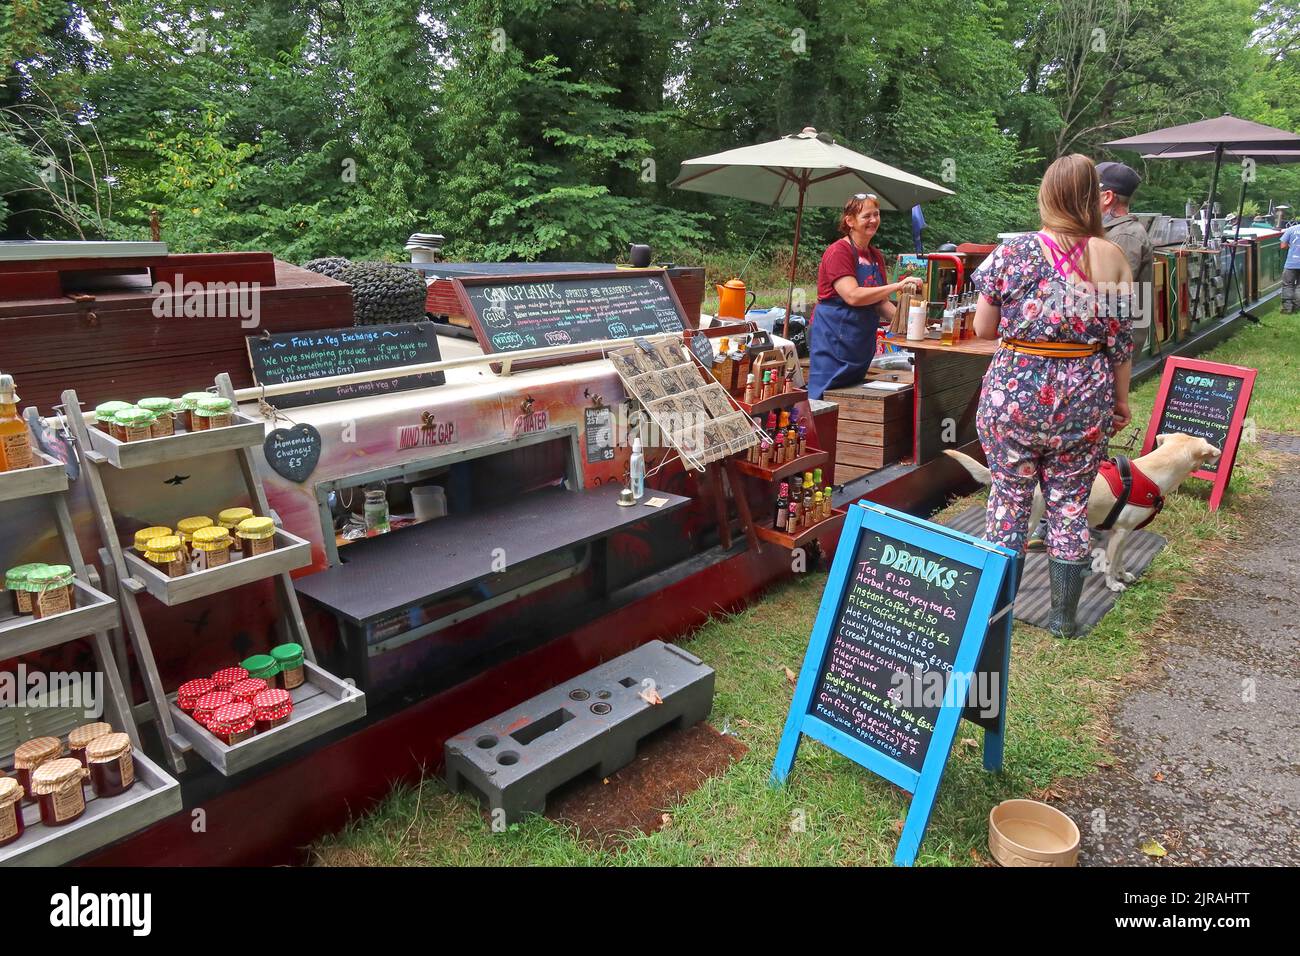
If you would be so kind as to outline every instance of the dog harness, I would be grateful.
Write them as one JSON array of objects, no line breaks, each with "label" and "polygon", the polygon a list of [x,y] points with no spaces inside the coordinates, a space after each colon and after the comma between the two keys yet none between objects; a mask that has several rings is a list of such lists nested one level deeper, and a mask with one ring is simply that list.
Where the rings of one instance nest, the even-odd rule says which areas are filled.
[{"label": "dog harness", "polygon": [[1134,530],[1141,529],[1151,522],[1162,510],[1165,501],[1159,486],[1139,470],[1127,457],[1120,455],[1106,461],[1101,465],[1099,473],[1106,481],[1117,501],[1102,523],[1096,526],[1098,530],[1108,530],[1112,528],[1126,505],[1154,509]]}]

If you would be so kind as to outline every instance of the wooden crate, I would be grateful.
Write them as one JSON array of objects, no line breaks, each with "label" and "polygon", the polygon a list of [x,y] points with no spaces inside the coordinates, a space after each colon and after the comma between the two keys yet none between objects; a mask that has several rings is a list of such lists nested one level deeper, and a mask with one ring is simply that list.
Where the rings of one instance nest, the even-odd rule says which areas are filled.
[{"label": "wooden crate", "polygon": [[[823,397],[838,404],[839,410],[836,446],[836,478],[841,482],[882,467],[908,455],[912,447],[914,412],[914,388],[910,385],[895,392],[875,392],[862,386],[828,391]],[[911,382],[911,371],[891,374],[896,381]]]}]

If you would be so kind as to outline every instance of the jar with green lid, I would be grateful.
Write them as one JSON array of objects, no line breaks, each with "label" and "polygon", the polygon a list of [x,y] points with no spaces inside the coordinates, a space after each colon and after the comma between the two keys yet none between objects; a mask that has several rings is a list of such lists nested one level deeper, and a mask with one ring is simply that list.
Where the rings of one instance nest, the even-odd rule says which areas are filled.
[{"label": "jar with green lid", "polygon": [[33,597],[34,589],[29,580],[30,574],[48,566],[43,563],[31,563],[10,568],[5,575],[5,588],[12,592],[15,613],[19,615],[28,615],[33,613]]},{"label": "jar with green lid", "polygon": [[196,530],[192,535],[191,550],[195,570],[205,570],[228,564],[230,559],[230,550],[233,540],[228,529],[216,525]]},{"label": "jar with green lid", "polygon": [[302,646],[296,643],[286,643],[272,648],[270,653],[278,665],[280,676],[280,686],[286,690],[291,690],[302,685],[305,681],[304,664],[304,654]]},{"label": "jar with green lid", "polygon": [[165,526],[152,526],[135,531],[133,540],[134,550],[142,556],[147,548],[148,542],[156,538],[173,535],[173,529]]},{"label": "jar with green lid", "polygon": [[230,426],[233,422],[233,402],[229,399],[222,396],[208,395],[198,401],[192,415],[194,430],[207,430]]},{"label": "jar with green lid", "polygon": [[181,424],[187,432],[194,430],[192,413],[200,399],[210,397],[212,393],[206,391],[186,393],[176,400],[176,411]]},{"label": "jar with green lid", "polygon": [[252,517],[241,521],[237,528],[236,537],[238,538],[243,558],[248,558],[267,553],[274,550],[275,525],[270,517]]},{"label": "jar with green lid", "polygon": [[264,654],[251,656],[240,664],[247,671],[250,678],[264,679],[270,686],[275,686],[275,678],[279,671],[280,666],[274,656]]},{"label": "jar with green lid", "polygon": [[255,516],[252,508],[242,507],[235,507],[222,510],[218,515],[217,524],[234,532],[242,521]]},{"label": "jar with green lid", "polygon": [[129,403],[121,401],[107,401],[95,407],[95,424],[98,429],[106,433],[112,434],[112,425],[114,416],[117,411],[132,407]]},{"label": "jar with green lid", "polygon": [[154,414],[145,409],[137,407],[132,407],[115,412],[113,422],[115,435],[120,441],[127,442],[146,440],[153,437],[152,428],[155,418]]},{"label": "jar with green lid", "polygon": [[180,537],[175,534],[152,539],[147,543],[144,557],[161,573],[173,578],[183,576],[188,570],[188,560],[184,545]]},{"label": "jar with green lid", "polygon": [[167,437],[174,434],[174,418],[175,404],[172,399],[163,397],[141,398],[137,403],[138,407],[145,409],[154,415],[155,419],[151,427],[152,437]]},{"label": "jar with green lid", "polygon": [[33,618],[40,619],[69,611],[73,608],[73,575],[71,567],[66,565],[47,565],[28,574],[28,581],[32,589]]}]

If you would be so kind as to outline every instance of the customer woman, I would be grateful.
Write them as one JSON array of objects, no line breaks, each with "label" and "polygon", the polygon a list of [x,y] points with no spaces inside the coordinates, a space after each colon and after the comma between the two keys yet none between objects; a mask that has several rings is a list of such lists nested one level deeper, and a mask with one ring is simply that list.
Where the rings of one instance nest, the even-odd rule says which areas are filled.
[{"label": "customer woman", "polygon": [[986,518],[986,537],[1022,554],[1035,491],[1041,481],[1045,498],[1052,607],[1048,627],[1056,636],[1075,636],[1078,599],[1090,565],[1090,532],[1086,502],[1111,434],[1127,425],[1131,418],[1128,401],[1132,345],[1129,319],[1115,317],[1117,296],[1130,293],[1131,271],[1122,250],[1102,237],[1098,178],[1092,160],[1077,154],[1060,157],[1047,170],[1037,195],[1042,230],[1003,242],[974,273],[971,280],[980,293],[974,327],[979,338],[1002,340],[985,376],[977,414],[977,429],[993,477]]},{"label": "customer woman", "polygon": [[913,291],[918,281],[912,278],[888,284],[884,256],[870,244],[880,225],[880,204],[875,194],[859,193],[845,202],[838,226],[843,237],[826,248],[818,269],[818,297],[810,334],[809,396],[820,399],[825,391],[863,382],[876,350],[877,331],[881,321],[893,322],[896,307],[888,298],[899,290]]}]

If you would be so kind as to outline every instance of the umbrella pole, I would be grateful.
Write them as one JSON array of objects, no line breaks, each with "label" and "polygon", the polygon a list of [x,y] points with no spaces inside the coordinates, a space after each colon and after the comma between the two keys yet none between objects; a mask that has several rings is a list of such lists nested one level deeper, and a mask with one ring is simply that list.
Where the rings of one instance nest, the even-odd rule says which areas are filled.
[{"label": "umbrella pole", "polygon": [[797,208],[792,259],[790,270],[786,312],[781,336],[788,339],[790,319],[792,310],[793,291],[796,275],[801,228],[806,186],[806,177],[799,181],[799,199]]},{"label": "umbrella pole", "polygon": [[[1203,235],[1202,240],[1207,249],[1210,241],[1210,229],[1213,216],[1213,206],[1224,149],[1223,144],[1216,146],[1215,161],[1205,215],[1203,221]],[[1197,293],[1194,299],[1190,319],[1194,324],[1199,318],[1199,310],[1204,297],[1206,278],[1204,265],[1203,264],[1198,277]]]},{"label": "umbrella pole", "polygon": [[[1225,303],[1230,299],[1233,281],[1235,276],[1235,262],[1237,251],[1237,246],[1240,240],[1241,222],[1244,211],[1244,206],[1246,194],[1246,181],[1243,176],[1233,245],[1230,254],[1229,272],[1225,290]],[[1245,300],[1245,294],[1243,291],[1243,304],[1241,310],[1241,315],[1253,322],[1258,323],[1259,319],[1248,311],[1248,304]]]}]

